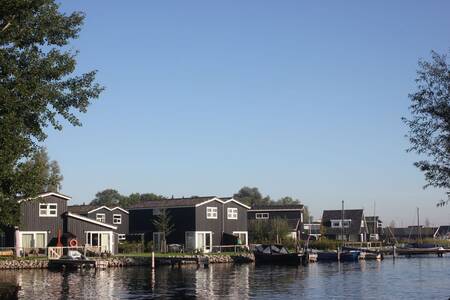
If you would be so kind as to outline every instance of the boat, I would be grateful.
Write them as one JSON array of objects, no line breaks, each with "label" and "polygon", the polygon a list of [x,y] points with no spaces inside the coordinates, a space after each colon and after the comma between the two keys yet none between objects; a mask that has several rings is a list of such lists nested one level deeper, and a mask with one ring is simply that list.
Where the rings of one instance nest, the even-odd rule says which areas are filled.
[{"label": "boat", "polygon": [[379,253],[367,252],[362,252],[361,251],[359,259],[370,260],[381,260],[383,259],[383,255],[382,254],[378,252]]},{"label": "boat", "polygon": [[352,250],[348,251],[344,251],[340,253],[340,261],[356,261],[359,259],[360,251],[355,250]]},{"label": "boat", "polygon": [[338,261],[338,252],[336,251],[317,251],[317,261],[321,262],[328,261]]},{"label": "boat", "polygon": [[265,264],[288,265],[299,265],[301,262],[301,256],[297,253],[290,253],[284,246],[280,245],[265,245],[261,244],[256,246],[253,252],[255,257],[255,263],[260,264]]}]

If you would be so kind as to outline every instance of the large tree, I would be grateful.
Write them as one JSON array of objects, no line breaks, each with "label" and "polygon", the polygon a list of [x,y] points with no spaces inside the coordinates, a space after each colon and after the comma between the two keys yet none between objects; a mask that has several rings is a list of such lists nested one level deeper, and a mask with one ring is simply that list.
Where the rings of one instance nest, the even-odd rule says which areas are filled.
[{"label": "large tree", "polygon": [[270,205],[272,202],[269,196],[263,197],[262,195],[257,187],[253,187],[244,186],[237,193],[233,195],[233,198],[245,204],[250,206],[259,205]]},{"label": "large tree", "polygon": [[54,0],[2,0],[0,7],[0,223],[5,225],[10,224],[18,224],[16,198],[32,196],[42,191],[30,188],[28,182],[38,180],[36,177],[23,177],[18,172],[19,164],[32,156],[46,137],[45,129],[50,126],[61,131],[63,119],[75,126],[81,125],[75,112],[86,112],[91,100],[98,97],[102,89],[95,81],[95,71],[73,75],[76,68],[76,54],[68,45],[71,40],[77,38],[85,16],[79,12],[68,14],[62,13]]},{"label": "large tree", "polygon": [[125,196],[121,195],[117,190],[113,189],[106,189],[104,190],[99,192],[95,194],[95,199],[92,200],[90,204],[93,205],[97,205],[102,206],[100,205],[111,206],[121,206],[122,201],[124,200]]},{"label": "large tree", "polygon": [[448,60],[446,55],[440,55],[432,50],[430,61],[420,60],[416,81],[417,87],[415,92],[409,95],[411,101],[410,110],[411,116],[407,118],[403,118],[404,122],[409,126],[409,131],[408,136],[411,146],[407,151],[412,151],[424,158],[414,163],[425,175],[426,183],[425,187],[431,186],[441,188],[450,188],[450,72]]}]

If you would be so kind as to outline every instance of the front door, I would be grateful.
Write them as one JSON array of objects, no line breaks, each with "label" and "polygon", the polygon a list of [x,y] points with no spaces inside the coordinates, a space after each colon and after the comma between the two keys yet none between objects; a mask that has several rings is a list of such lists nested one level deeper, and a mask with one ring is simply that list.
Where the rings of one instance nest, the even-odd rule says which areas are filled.
[{"label": "front door", "polygon": [[210,232],[197,232],[197,236],[196,237],[197,243],[196,248],[201,250],[206,253],[211,252],[212,248],[212,233]]}]

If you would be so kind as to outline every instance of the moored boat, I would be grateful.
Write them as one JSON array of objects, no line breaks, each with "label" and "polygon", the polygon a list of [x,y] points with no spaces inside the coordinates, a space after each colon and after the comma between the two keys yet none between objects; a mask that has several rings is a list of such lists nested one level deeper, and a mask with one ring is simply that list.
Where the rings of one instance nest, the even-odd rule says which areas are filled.
[{"label": "moored boat", "polygon": [[338,252],[336,251],[318,251],[317,254],[317,261],[321,262],[326,261],[338,261]]},{"label": "moored boat", "polygon": [[284,246],[280,245],[257,245],[253,253],[255,257],[255,263],[260,264],[265,264],[288,265],[299,265],[301,262],[301,256],[297,253],[290,253]]}]

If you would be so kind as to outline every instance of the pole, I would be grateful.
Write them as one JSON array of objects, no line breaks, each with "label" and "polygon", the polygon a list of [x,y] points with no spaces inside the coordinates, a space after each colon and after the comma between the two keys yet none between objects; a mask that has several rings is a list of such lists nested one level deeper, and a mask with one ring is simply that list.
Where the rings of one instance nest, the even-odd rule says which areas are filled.
[{"label": "pole", "polygon": [[152,265],[152,269],[155,269],[155,258],[154,251],[152,251],[152,263],[151,261]]}]

